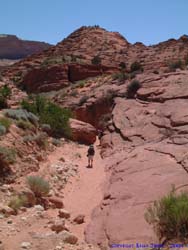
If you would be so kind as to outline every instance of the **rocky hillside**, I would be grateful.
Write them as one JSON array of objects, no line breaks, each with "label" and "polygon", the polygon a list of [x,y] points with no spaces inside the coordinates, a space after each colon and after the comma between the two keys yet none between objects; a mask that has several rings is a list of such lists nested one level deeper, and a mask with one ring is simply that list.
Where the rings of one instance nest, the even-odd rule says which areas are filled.
[{"label": "rocky hillside", "polygon": [[[3,182],[11,182],[7,192],[5,183],[1,192],[2,200],[8,200],[9,195],[23,187],[22,167],[24,175],[28,175],[35,171],[48,179],[52,186],[51,192],[40,204],[43,208],[35,206],[26,209],[26,219],[22,219],[23,207],[13,222],[17,225],[27,225],[25,235],[30,244],[27,249],[37,249],[39,242],[47,249],[51,250],[55,240],[59,241],[56,249],[88,249],[90,245],[81,246],[79,242],[84,238],[90,244],[103,250],[108,250],[112,244],[135,244],[139,242],[144,244],[159,243],[159,239],[144,218],[148,206],[169,192],[174,184],[177,193],[187,188],[188,167],[187,163],[188,125],[187,113],[188,99],[188,90],[187,86],[188,78],[188,37],[184,35],[177,40],[173,39],[148,47],[140,43],[130,44],[120,34],[107,31],[98,27],[82,27],[73,33],[60,43],[44,52],[27,58],[12,66],[2,74],[2,80],[11,87],[13,91],[8,101],[9,108],[15,109],[19,107],[21,99],[27,98],[26,92],[42,92],[44,96],[62,107],[66,107],[72,110],[75,119],[69,120],[72,130],[72,137],[78,144],[62,139],[60,144],[48,135],[47,140],[50,146],[46,149],[42,148],[40,153],[41,141],[36,138],[42,131],[42,127],[18,128],[19,120],[10,127],[9,133],[3,135],[1,142],[2,146],[16,146],[19,153],[17,157],[18,162],[11,165],[12,174],[7,176]],[[73,226],[73,220],[65,217],[65,221],[60,221],[60,213],[67,217],[67,211],[60,211],[53,207],[59,202],[58,198],[62,199],[73,214],[77,212],[86,213],[87,220],[85,224]],[[103,135],[98,146],[94,145],[98,154],[94,159],[94,169],[87,169],[86,148],[79,143],[89,144],[95,142],[96,132],[99,128],[103,130]],[[9,246],[6,240],[7,235],[12,240],[20,236],[18,248],[24,239],[14,230],[9,234],[7,230],[3,235],[5,246]],[[69,229],[75,236],[69,235],[69,241],[78,242],[76,246],[65,245],[60,239],[66,236]],[[29,227],[31,223],[29,216],[33,216],[35,220],[30,234]],[[7,223],[2,208],[3,226]],[[54,154],[54,144],[61,146]],[[65,185],[68,181],[70,185],[67,194]],[[42,223],[35,234],[38,220]],[[102,191],[102,197],[94,197]],[[53,161],[58,161],[57,166],[52,165]],[[181,240],[177,239],[171,239],[175,243]],[[52,204],[54,194],[56,204]],[[28,129],[31,137],[27,138]],[[97,191],[93,193],[93,186]],[[99,157],[98,148],[102,158]],[[99,184],[99,179],[104,182]],[[101,169],[105,171],[105,177]],[[69,176],[73,176],[70,182]],[[73,178],[79,176],[79,180]],[[88,212],[88,206],[92,211]]]},{"label": "rocky hillside", "polygon": [[10,59],[14,60],[24,58],[32,54],[38,53],[46,49],[47,49],[52,45],[43,42],[31,41],[22,40],[17,37],[14,35],[0,35],[0,59]]},{"label": "rocky hillside", "polygon": [[[107,73],[113,73],[122,68],[129,72],[134,70],[141,69],[147,72],[154,72],[158,73],[159,68],[161,72],[169,71],[169,67],[173,68],[179,63],[181,67],[188,62],[188,37],[185,35],[181,37],[177,40],[173,39],[151,46],[146,46],[141,43],[130,44],[126,39],[116,32],[110,32],[97,26],[92,27],[82,27],[71,34],[61,42],[45,51],[25,59],[11,67],[3,73],[4,75],[9,78],[20,84],[23,88],[29,92],[47,92],[53,90],[57,90],[72,82]],[[139,63],[140,69],[130,65],[136,62]]]}]

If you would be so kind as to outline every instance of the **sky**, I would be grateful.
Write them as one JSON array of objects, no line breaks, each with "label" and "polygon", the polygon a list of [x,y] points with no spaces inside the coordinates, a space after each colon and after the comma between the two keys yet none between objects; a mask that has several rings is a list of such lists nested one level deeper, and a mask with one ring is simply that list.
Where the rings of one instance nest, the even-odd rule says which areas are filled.
[{"label": "sky", "polygon": [[147,45],[151,45],[173,38],[177,39],[184,34],[188,34],[188,0],[0,0],[0,7],[1,11],[0,18],[0,34],[13,34],[23,39],[29,40],[44,41],[53,44],[59,42],[79,27],[83,26],[98,25],[110,31],[119,31],[130,43],[141,42]]}]

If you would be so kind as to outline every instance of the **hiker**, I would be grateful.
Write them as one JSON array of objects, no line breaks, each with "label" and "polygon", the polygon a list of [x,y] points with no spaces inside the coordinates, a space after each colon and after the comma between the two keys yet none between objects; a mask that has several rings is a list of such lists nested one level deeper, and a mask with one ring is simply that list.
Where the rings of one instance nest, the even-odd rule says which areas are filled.
[{"label": "hiker", "polygon": [[88,159],[88,168],[92,168],[93,166],[93,158],[95,153],[94,146],[91,144],[88,149],[87,155]]}]

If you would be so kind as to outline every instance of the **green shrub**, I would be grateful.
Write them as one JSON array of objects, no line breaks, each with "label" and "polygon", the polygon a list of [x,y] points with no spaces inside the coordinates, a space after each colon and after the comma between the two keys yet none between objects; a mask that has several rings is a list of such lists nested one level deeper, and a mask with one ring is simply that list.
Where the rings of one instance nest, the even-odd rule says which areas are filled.
[{"label": "green shrub", "polygon": [[140,82],[138,80],[134,80],[127,86],[127,90],[126,94],[127,98],[134,98],[135,95],[137,91],[141,86]]},{"label": "green shrub", "polygon": [[7,98],[6,98],[1,95],[0,96],[0,109],[4,109],[8,107]]},{"label": "green shrub", "polygon": [[120,61],[119,66],[122,70],[125,70],[126,69],[126,65],[125,62],[121,62]]},{"label": "green shrub", "polygon": [[46,133],[42,132],[44,133],[40,133],[34,136],[34,140],[37,144],[38,146],[45,150],[46,150],[48,145],[48,141],[47,138],[48,138]]},{"label": "green shrub", "polygon": [[78,86],[78,87],[83,88],[85,85],[85,81],[83,80],[81,81],[79,81]]},{"label": "green shrub", "polygon": [[188,235],[188,194],[184,192],[180,193],[182,194],[177,195],[173,189],[170,193],[159,200],[154,202],[153,206],[148,207],[147,211],[145,214],[145,218],[148,223],[152,225],[159,239],[160,240],[164,239],[169,240],[173,239],[177,240],[182,240],[187,239]]},{"label": "green shrub", "polygon": [[97,55],[96,57],[95,55],[91,61],[92,64],[95,65],[100,65],[101,63],[101,58]]},{"label": "green shrub", "polygon": [[0,118],[0,125],[4,126],[6,129],[6,131],[8,131],[10,127],[12,122],[11,121],[11,120],[5,117],[1,117],[3,118]]},{"label": "green shrub", "polygon": [[61,140],[54,138],[52,140],[52,144],[57,147],[60,147],[61,145]]},{"label": "green shrub", "polygon": [[177,68],[182,69],[183,69],[183,62],[181,60],[177,60],[177,61],[170,62],[168,66],[169,66],[169,69],[173,71],[174,70],[179,69]]},{"label": "green shrub", "polygon": [[1,136],[5,134],[6,134],[6,128],[2,125],[0,123],[0,136]]},{"label": "green shrub", "polygon": [[126,80],[129,78],[127,74],[123,72],[118,72],[120,73],[116,73],[112,76],[113,80],[125,81]]},{"label": "green shrub", "polygon": [[136,61],[132,63],[130,67],[130,71],[132,72],[137,71],[143,71],[142,64],[141,66],[140,62]]},{"label": "green shrub", "polygon": [[42,177],[38,176],[30,176],[28,177],[27,178],[27,183],[32,192],[34,193],[36,197],[40,197],[47,196],[50,190],[50,186],[48,182],[49,181],[44,180]]},{"label": "green shrub", "polygon": [[28,111],[33,113],[39,117],[39,120],[40,124],[49,124],[51,128],[53,135],[60,136],[65,135],[63,136],[70,137],[71,131],[69,125],[69,119],[72,115],[71,111],[68,109],[62,108],[54,103],[53,103],[49,101],[43,97],[39,96],[37,96],[37,97],[33,99],[31,103],[25,100],[22,103],[22,107]]},{"label": "green shrub", "polygon": [[35,125],[37,125],[39,118],[35,115],[33,113],[26,111],[28,110],[22,109],[14,109],[16,110],[10,109],[8,109],[4,111],[5,115],[10,118],[17,120],[22,120],[30,122]]},{"label": "green shrub", "polygon": [[16,211],[21,207],[27,206],[28,202],[28,200],[26,196],[24,195],[20,195],[12,197],[8,204],[8,206],[12,208],[12,209]]},{"label": "green shrub", "polygon": [[15,149],[11,148],[8,148],[0,146],[0,172],[1,172],[11,164],[15,163],[16,159],[16,153]]},{"label": "green shrub", "polygon": [[26,130],[27,129],[31,130],[35,127],[30,123],[32,122],[21,120],[23,119],[21,119],[17,121],[16,125],[20,128]]},{"label": "green shrub", "polygon": [[107,126],[112,117],[112,114],[110,113],[109,113],[102,115],[100,118],[99,122],[99,126],[103,129],[105,129]]},{"label": "green shrub", "polygon": [[5,98],[6,98],[10,97],[11,93],[11,89],[7,86],[9,85],[3,85],[5,86],[1,87],[0,91],[0,95]]}]

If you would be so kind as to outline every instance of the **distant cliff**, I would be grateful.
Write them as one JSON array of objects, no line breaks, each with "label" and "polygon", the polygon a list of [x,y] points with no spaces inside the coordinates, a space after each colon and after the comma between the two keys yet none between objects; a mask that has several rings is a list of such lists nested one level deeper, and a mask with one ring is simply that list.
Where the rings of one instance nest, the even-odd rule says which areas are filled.
[{"label": "distant cliff", "polygon": [[28,41],[22,40],[17,37],[14,35],[0,35],[0,59],[19,59],[27,57],[29,55],[37,53],[49,48],[51,45],[47,43],[34,41]]}]

